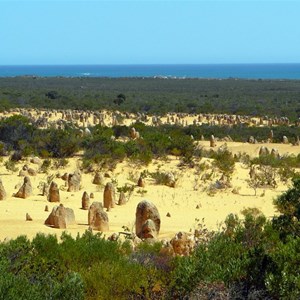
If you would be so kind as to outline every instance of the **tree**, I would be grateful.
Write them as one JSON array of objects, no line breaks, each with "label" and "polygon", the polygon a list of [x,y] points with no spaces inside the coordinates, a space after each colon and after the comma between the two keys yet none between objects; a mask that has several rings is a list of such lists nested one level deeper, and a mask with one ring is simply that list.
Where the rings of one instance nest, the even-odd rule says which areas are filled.
[{"label": "tree", "polygon": [[300,215],[300,177],[295,177],[292,181],[294,186],[274,200],[274,204],[281,215],[277,216],[273,218],[273,224],[276,229],[280,231],[281,238],[285,239],[289,235],[293,236],[298,237],[300,236],[300,221],[299,223]]},{"label": "tree", "polygon": [[121,95],[120,93],[114,101],[115,104],[120,105],[124,102],[125,102],[126,98],[126,97],[125,95],[121,93]]}]

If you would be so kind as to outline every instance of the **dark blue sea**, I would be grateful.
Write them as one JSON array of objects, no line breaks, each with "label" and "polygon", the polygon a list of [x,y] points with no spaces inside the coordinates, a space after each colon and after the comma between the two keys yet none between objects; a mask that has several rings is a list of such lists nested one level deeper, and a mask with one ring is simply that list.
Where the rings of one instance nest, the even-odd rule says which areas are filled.
[{"label": "dark blue sea", "polygon": [[44,65],[4,66],[0,66],[0,77],[30,76],[49,77],[55,77],[59,76],[64,77],[152,77],[175,78],[210,78],[225,79],[229,78],[252,79],[300,79],[300,64],[200,64],[194,65]]}]

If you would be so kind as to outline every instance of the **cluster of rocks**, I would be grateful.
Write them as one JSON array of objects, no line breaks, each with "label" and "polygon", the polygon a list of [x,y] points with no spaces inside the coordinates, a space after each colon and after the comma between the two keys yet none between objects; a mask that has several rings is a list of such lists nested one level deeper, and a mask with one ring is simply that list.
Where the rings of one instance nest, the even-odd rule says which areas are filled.
[{"label": "cluster of rocks", "polygon": [[19,174],[19,176],[35,176],[37,175],[37,171],[32,168],[28,167],[28,165],[24,165],[20,171]]},{"label": "cluster of rocks", "polygon": [[[158,126],[163,124],[167,124],[181,126],[187,126],[192,124],[197,125],[207,124],[211,126],[232,126],[241,124],[245,124],[257,126],[300,126],[300,118],[293,123],[286,117],[276,117],[272,118],[267,116],[261,117],[254,117],[242,115],[214,114],[198,114],[176,113],[171,113],[165,118],[161,116],[149,116],[144,113],[135,113],[137,114],[115,111],[101,111],[65,110],[45,110],[16,108],[2,112],[2,119],[12,114],[19,114],[28,117],[32,123],[40,128],[48,128],[51,126],[60,129],[64,129],[66,125],[71,123],[75,126],[86,129],[99,124],[102,126],[111,126],[120,125],[126,120],[132,124],[136,122],[143,122],[153,126]],[[90,131],[82,130],[82,135],[91,134]]]},{"label": "cluster of rocks", "polygon": [[273,148],[270,150],[265,146],[261,146],[259,150],[259,157],[261,157],[265,156],[270,155],[275,158],[280,158],[280,155],[277,149]]}]

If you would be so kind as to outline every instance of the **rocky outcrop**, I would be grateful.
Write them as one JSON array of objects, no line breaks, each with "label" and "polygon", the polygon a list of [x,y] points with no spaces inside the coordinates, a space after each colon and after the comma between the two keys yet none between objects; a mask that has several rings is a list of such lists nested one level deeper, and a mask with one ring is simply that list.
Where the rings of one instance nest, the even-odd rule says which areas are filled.
[{"label": "rocky outcrop", "polygon": [[45,222],[45,225],[55,228],[64,229],[66,229],[68,225],[76,224],[75,223],[75,218],[74,211],[70,208],[66,208],[61,204],[58,206],[53,207],[52,211],[48,217]]},{"label": "rocky outcrop", "polygon": [[53,181],[52,181],[49,188],[48,199],[49,202],[60,202],[60,197],[58,185]]},{"label": "rocky outcrop", "polygon": [[23,198],[25,199],[26,198],[30,196],[31,196],[32,192],[32,187],[30,179],[27,175],[26,177],[25,175],[23,184],[18,191],[14,196],[14,197]]},{"label": "rocky outcrop", "polygon": [[139,203],[136,209],[136,220],[135,224],[136,228],[136,235],[140,238],[148,238],[151,236],[156,238],[158,236],[160,229],[161,220],[160,215],[157,208],[152,202],[145,200]]}]

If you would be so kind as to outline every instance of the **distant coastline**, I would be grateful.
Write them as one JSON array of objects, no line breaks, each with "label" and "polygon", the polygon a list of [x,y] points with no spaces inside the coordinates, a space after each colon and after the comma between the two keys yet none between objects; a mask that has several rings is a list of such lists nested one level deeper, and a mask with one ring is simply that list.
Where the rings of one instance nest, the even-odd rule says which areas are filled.
[{"label": "distant coastline", "polygon": [[0,77],[32,76],[41,77],[109,77],[113,78],[128,77],[133,77],[170,78],[185,79],[190,78],[213,79],[226,79],[230,78],[243,79],[269,79],[292,80],[300,80],[300,63],[294,63],[284,64],[279,64],[177,64],[179,65],[172,64],[164,65],[160,64],[146,65],[14,65],[0,66]]}]

